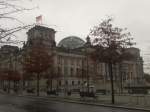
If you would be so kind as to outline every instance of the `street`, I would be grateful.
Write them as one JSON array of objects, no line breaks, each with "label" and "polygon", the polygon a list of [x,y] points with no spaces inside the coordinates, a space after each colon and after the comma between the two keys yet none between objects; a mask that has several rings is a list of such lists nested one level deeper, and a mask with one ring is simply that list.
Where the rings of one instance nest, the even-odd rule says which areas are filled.
[{"label": "street", "polygon": [[115,109],[113,108],[97,106],[93,106],[80,104],[70,103],[54,101],[49,101],[50,99],[31,98],[29,97],[20,97],[8,95],[1,95],[0,93],[0,112],[145,112],[143,111],[131,110],[115,108]]}]

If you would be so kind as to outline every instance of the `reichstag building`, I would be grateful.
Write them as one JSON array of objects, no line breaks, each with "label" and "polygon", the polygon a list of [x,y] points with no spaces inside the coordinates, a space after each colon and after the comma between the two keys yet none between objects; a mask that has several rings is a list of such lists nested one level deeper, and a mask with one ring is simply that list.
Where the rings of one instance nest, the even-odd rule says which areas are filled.
[{"label": "reichstag building", "polygon": [[[19,75],[17,79],[17,75],[14,83],[13,79],[9,82],[12,89],[15,86],[21,89],[24,88],[36,88],[36,78],[33,77],[29,80],[24,80],[24,71],[21,62],[23,53],[28,49],[34,44],[35,44],[39,41],[43,44],[49,46],[49,53],[53,55],[53,67],[54,75],[58,74],[52,78],[51,84],[51,88],[56,90],[63,91],[80,91],[81,88],[86,89],[87,85],[92,89],[99,91],[110,91],[110,78],[108,70],[108,65],[105,63],[101,63],[93,61],[88,54],[94,50],[91,44],[90,37],[86,37],[86,42],[79,37],[75,36],[69,36],[63,39],[57,44],[55,40],[55,35],[56,31],[54,29],[43,26],[37,25],[27,31],[27,43],[26,41],[21,49],[15,46],[5,45],[0,48],[0,67],[1,71],[7,69],[11,69],[17,71]],[[128,61],[124,61],[121,63],[113,66],[113,72],[114,80],[115,92],[120,92],[125,91],[124,87],[131,86],[139,85],[144,83],[143,60],[140,54],[140,49],[132,47],[125,50],[135,55],[136,59]],[[47,88],[47,78],[40,76],[40,90],[43,91]],[[1,88],[7,86],[8,82],[4,76],[3,78],[1,73],[0,84]],[[45,72],[44,74],[52,75]]]}]

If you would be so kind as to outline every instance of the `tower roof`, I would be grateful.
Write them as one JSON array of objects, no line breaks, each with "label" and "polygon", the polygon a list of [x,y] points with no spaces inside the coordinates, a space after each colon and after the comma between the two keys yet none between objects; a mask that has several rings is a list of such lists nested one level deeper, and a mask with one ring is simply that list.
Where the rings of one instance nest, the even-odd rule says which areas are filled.
[{"label": "tower roof", "polygon": [[48,31],[57,32],[52,28],[51,28],[44,26],[38,25],[36,25],[30,29],[29,30],[27,33],[29,33],[30,31],[37,30],[44,31]]}]

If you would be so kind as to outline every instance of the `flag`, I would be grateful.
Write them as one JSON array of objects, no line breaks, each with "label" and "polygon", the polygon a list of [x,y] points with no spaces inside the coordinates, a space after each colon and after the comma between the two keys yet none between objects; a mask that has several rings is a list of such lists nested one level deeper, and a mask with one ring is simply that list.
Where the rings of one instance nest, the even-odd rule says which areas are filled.
[{"label": "flag", "polygon": [[38,16],[36,18],[36,23],[42,23],[42,15]]}]

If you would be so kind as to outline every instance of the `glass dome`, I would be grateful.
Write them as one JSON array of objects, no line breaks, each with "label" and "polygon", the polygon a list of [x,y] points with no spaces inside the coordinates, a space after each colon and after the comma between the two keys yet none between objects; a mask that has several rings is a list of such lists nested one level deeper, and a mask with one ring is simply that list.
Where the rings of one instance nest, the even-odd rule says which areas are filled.
[{"label": "glass dome", "polygon": [[69,49],[73,49],[77,48],[82,47],[85,43],[82,39],[76,36],[70,36],[68,37],[67,37],[63,39],[58,43],[58,47],[63,47]]}]

